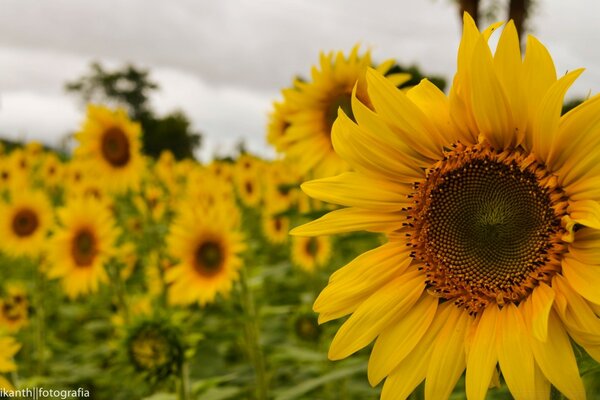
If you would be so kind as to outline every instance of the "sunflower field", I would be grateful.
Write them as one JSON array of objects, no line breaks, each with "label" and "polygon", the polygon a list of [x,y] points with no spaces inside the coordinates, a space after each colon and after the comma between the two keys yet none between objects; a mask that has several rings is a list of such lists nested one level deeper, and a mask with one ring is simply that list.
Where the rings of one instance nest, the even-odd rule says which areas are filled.
[{"label": "sunflower field", "polygon": [[[531,35],[522,56],[515,23],[494,24],[481,31],[466,13],[456,72],[448,95],[426,78],[412,84],[413,76],[397,69],[393,60],[376,63],[358,45],[348,52],[323,53],[308,79],[295,79],[274,102],[265,136],[280,156],[268,160],[246,152],[204,164],[163,152],[157,160],[142,154],[142,127],[122,109],[90,103],[75,136],[77,144],[72,154],[60,154],[34,142],[0,153],[0,397],[178,400],[291,399],[569,399],[600,398],[600,200],[600,97],[593,96],[563,115],[564,94],[583,70],[577,68],[560,77],[546,48]],[[494,52],[487,41],[497,29],[502,30]]]}]

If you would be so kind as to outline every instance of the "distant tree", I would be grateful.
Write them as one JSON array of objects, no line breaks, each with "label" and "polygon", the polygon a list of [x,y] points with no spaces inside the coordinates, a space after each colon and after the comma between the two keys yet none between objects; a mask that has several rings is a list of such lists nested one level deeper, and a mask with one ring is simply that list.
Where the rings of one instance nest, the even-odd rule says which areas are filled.
[{"label": "distant tree", "polygon": [[99,62],[92,62],[90,66],[91,72],[71,82],[67,82],[65,86],[66,91],[78,95],[84,104],[92,102],[125,108],[131,118],[141,124],[143,132],[143,152],[148,155],[157,158],[164,149],[172,152],[176,159],[194,158],[194,152],[201,144],[201,134],[192,131],[188,117],[181,111],[176,111],[161,117],[157,116],[150,106],[149,98],[152,92],[159,89],[159,85],[150,79],[150,72],[130,64],[116,70],[108,71]]}]

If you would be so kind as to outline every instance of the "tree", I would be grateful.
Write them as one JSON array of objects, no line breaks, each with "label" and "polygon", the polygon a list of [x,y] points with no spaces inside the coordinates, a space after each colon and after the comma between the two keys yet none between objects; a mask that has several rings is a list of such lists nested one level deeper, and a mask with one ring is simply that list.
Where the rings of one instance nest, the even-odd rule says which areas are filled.
[{"label": "tree", "polygon": [[157,158],[163,150],[170,150],[177,159],[194,158],[194,151],[201,145],[201,134],[192,131],[189,119],[182,111],[176,111],[159,118],[151,108],[149,100],[152,92],[159,89],[159,85],[150,79],[150,72],[130,64],[116,70],[108,71],[98,62],[92,62],[90,66],[91,72],[71,82],[67,82],[65,86],[66,91],[78,95],[85,104],[92,102],[125,108],[131,118],[141,124],[143,132],[142,143],[142,149],[145,154]]}]

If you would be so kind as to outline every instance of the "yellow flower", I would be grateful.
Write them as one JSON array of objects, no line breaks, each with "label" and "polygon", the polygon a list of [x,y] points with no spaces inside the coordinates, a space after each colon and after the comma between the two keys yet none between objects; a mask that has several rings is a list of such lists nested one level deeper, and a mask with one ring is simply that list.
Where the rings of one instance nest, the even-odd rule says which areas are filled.
[{"label": "yellow flower", "polygon": [[10,204],[4,204],[0,205],[0,235],[3,239],[0,242],[0,247],[4,252],[13,256],[27,256],[34,257],[40,255],[44,250],[45,240],[52,222],[53,214],[50,203],[46,196],[41,192],[36,191],[32,192],[23,191],[13,193]]},{"label": "yellow flower", "polygon": [[141,129],[139,124],[130,120],[123,109],[113,111],[102,106],[88,105],[87,118],[82,129],[76,136],[81,145],[75,151],[77,158],[87,163],[90,173],[98,177],[109,191],[122,192],[128,189],[136,189],[139,183],[141,172],[144,166],[144,160],[140,153],[141,144],[140,140]]},{"label": "yellow flower", "polygon": [[285,243],[288,239],[289,235],[288,236],[290,222],[288,217],[263,213],[262,218],[262,226],[263,232],[265,236],[270,243],[277,244]]},{"label": "yellow flower", "polygon": [[329,260],[331,256],[331,243],[329,237],[305,237],[297,236],[292,239],[292,258],[293,262],[307,272],[313,272],[318,267],[324,266]]},{"label": "yellow flower", "polygon": [[189,203],[178,207],[181,211],[173,225],[167,239],[168,248],[172,256],[178,259],[179,263],[166,271],[165,279],[169,284],[168,297],[171,304],[189,304],[197,301],[201,306],[213,301],[217,293],[225,295],[231,290],[232,284],[238,277],[238,271],[242,264],[240,254],[245,247],[241,233],[232,227],[232,223],[228,219],[227,210],[215,207],[210,209],[202,209],[196,208],[194,203]]},{"label": "yellow flower", "polygon": [[104,267],[114,251],[114,245],[117,233],[114,227],[113,217],[109,211],[102,203],[89,199],[78,199],[69,203],[57,213],[63,226],[58,227],[51,241],[49,254],[50,260],[50,265],[47,273],[50,278],[60,278],[64,290],[67,296],[72,299],[98,290],[99,283],[105,283],[109,280]]},{"label": "yellow flower", "polygon": [[18,352],[21,346],[15,339],[9,336],[0,336],[0,373],[3,373],[15,371],[17,367],[13,360],[14,355]]},{"label": "yellow flower", "polygon": [[4,326],[9,333],[15,333],[28,323],[28,313],[29,303],[26,291],[23,286],[16,284],[6,286],[7,296],[0,300],[0,332]]},{"label": "yellow flower", "polygon": [[526,56],[522,59],[514,23],[507,23],[493,56],[486,41],[497,24],[480,33],[466,14],[456,73],[449,99],[426,80],[406,93],[398,90],[376,71],[367,72],[367,90],[372,109],[353,95],[352,110],[355,121],[341,111],[333,129],[333,143],[337,152],[356,171],[303,184],[304,192],[322,200],[346,206],[296,230],[298,235],[314,235],[363,230],[387,233],[389,242],[360,256],[332,275],[329,283],[314,304],[322,322],[352,314],[334,337],[329,354],[330,359],[342,359],[375,341],[368,367],[369,382],[374,385],[386,378],[381,399],[405,398],[425,379],[425,399],[448,398],[461,374],[466,370],[466,393],[469,400],[483,399],[498,367],[512,395],[518,399],[548,399],[551,383],[569,399],[584,399],[585,395],[570,338],[600,362],[600,306],[600,124],[600,95],[592,98],[565,115],[560,115],[565,92],[582,71],[577,69],[557,79],[552,59],[545,48],[533,37],[528,38]]},{"label": "yellow flower", "polygon": [[[292,87],[283,91],[284,102],[275,104],[275,109],[269,125],[269,140],[277,149],[285,154],[287,159],[294,163],[302,174],[313,173],[314,177],[331,176],[349,169],[348,164],[333,151],[331,140],[331,128],[340,107],[351,115],[350,101],[353,88],[358,80],[363,80],[366,70],[371,64],[371,56],[369,50],[363,55],[359,55],[359,49],[356,45],[346,58],[342,52],[321,54],[319,67],[312,67],[311,80],[306,82],[297,80]],[[389,77],[394,84],[400,84],[408,80],[409,76],[405,74],[394,74]],[[390,60],[378,65],[377,70],[384,74],[392,67],[394,61]]]}]

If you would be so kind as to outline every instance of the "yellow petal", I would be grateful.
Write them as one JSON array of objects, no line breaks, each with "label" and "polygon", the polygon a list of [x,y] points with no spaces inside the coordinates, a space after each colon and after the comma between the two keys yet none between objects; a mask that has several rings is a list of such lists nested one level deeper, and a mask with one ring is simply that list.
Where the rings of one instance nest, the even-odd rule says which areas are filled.
[{"label": "yellow petal", "polygon": [[565,325],[571,337],[580,345],[587,349],[588,346],[600,346],[600,321],[594,312],[590,304],[580,297],[570,286],[567,280],[560,275],[556,275],[553,279],[553,285],[556,289],[556,304],[554,308]]},{"label": "yellow petal", "polygon": [[555,142],[555,137],[557,133],[565,94],[573,83],[582,73],[584,69],[578,69],[567,74],[557,81],[553,83],[547,91],[540,104],[535,115],[532,128],[532,150],[540,160],[547,160],[551,151],[563,151],[559,148],[552,148]]},{"label": "yellow petal", "polygon": [[505,26],[499,40],[494,57],[494,66],[499,80],[503,87],[510,105],[514,120],[518,138],[517,143],[523,142],[527,126],[528,114],[527,115],[526,97],[523,93],[522,88],[522,61],[518,35],[513,21],[511,20]]},{"label": "yellow petal", "polygon": [[559,318],[553,310],[550,314],[548,322],[548,337],[546,342],[541,342],[531,336],[531,345],[535,359],[541,370],[548,380],[567,397],[572,400],[585,399],[585,391],[580,377],[578,368],[569,338],[565,331]]},{"label": "yellow petal", "polygon": [[600,304],[600,281],[600,266],[596,265],[591,265],[582,263],[571,257],[565,256],[562,262],[562,274],[568,281],[571,287],[575,289],[580,295],[592,302]]},{"label": "yellow petal", "polygon": [[533,391],[535,387],[534,360],[532,351],[529,342],[526,327],[521,314],[515,305],[511,303],[502,308],[498,316],[497,354],[502,374],[513,396],[518,400],[535,400],[539,398],[537,393]]},{"label": "yellow petal", "polygon": [[440,331],[447,321],[451,310],[455,307],[447,302],[440,305],[430,327],[416,346],[390,374],[384,384],[381,396],[381,400],[404,400],[412,393],[417,385],[425,378],[433,349],[433,345]]},{"label": "yellow petal", "polygon": [[[522,89],[526,96],[528,114],[530,118],[528,118],[529,122],[527,131],[531,133],[533,118],[536,113],[541,100],[550,86],[556,81],[556,71],[551,57],[546,48],[536,39],[532,36],[528,36],[526,46],[526,52],[523,63],[523,70]],[[531,148],[531,142],[528,142],[526,147]],[[527,136],[531,141],[531,136],[529,135]]]},{"label": "yellow petal", "polygon": [[369,99],[371,100],[376,111],[386,122],[397,128],[396,132],[402,136],[404,142],[410,144],[424,156],[433,159],[439,159],[443,157],[442,144],[435,140],[441,136],[435,127],[416,105],[401,91],[394,86],[381,75],[372,69],[367,70],[367,78]]},{"label": "yellow petal", "polygon": [[465,368],[466,363],[465,356],[465,338],[468,330],[472,323],[473,319],[463,310],[452,306],[448,320],[437,336],[434,344],[432,353],[427,372],[425,384],[425,399],[444,399],[449,397],[455,385]]},{"label": "yellow petal", "polygon": [[403,217],[397,213],[376,212],[372,210],[366,210],[352,207],[333,211],[318,219],[298,227],[291,230],[289,234],[300,236],[313,236],[328,235],[334,233],[340,233],[364,230],[374,232],[381,232],[392,231],[401,228]]},{"label": "yellow petal", "polygon": [[412,351],[428,329],[436,314],[438,303],[438,299],[432,296],[427,293],[423,293],[420,299],[408,313],[401,319],[383,331],[377,339],[371,353],[368,366],[368,374],[370,385],[375,386],[383,379]]},{"label": "yellow petal", "polygon": [[368,208],[377,209],[383,211],[398,211],[409,206],[409,198],[406,196],[412,192],[411,186],[397,184],[387,180],[370,177],[354,172],[349,172],[333,177],[310,181],[301,185],[302,190],[310,197],[331,203],[362,208]]},{"label": "yellow petal", "polygon": [[421,169],[417,168],[409,158],[410,153],[404,152],[402,148],[398,148],[384,143],[386,133],[383,129],[376,132],[383,135],[378,137],[358,126],[344,114],[340,113],[333,126],[332,133],[332,144],[337,154],[349,164],[355,170],[367,175],[383,177],[388,180],[411,183],[418,179],[422,179],[424,175]]},{"label": "yellow petal", "polygon": [[477,324],[474,336],[468,354],[466,374],[466,392],[468,400],[484,399],[490,384],[497,363],[496,338],[498,311],[497,305],[489,305],[483,312],[480,319]]},{"label": "yellow petal", "polygon": [[554,301],[555,295],[554,291],[549,286],[542,282],[537,288],[536,287],[528,300],[531,302],[532,332],[533,336],[544,343],[547,339],[548,321],[548,317]]},{"label": "yellow petal", "polygon": [[473,113],[479,130],[490,142],[494,147],[502,149],[516,142],[512,113],[504,90],[496,75],[490,50],[483,37],[477,43],[474,50],[471,70],[472,98]]},{"label": "yellow petal", "polygon": [[363,301],[390,281],[403,273],[411,262],[410,249],[402,242],[391,242],[362,254],[345,266],[335,272],[330,278],[329,283],[319,295],[314,304],[313,308],[315,312],[319,313],[319,323],[323,323],[333,319],[337,319],[354,311]]},{"label": "yellow petal", "polygon": [[427,79],[423,79],[419,84],[409,90],[406,94],[409,99],[424,113],[436,127],[436,132],[443,134],[436,139],[440,143],[454,143],[458,138],[454,135],[450,114],[449,101],[445,94],[436,86]]},{"label": "yellow petal", "polygon": [[376,292],[363,302],[345,323],[340,327],[331,344],[328,355],[331,360],[338,360],[344,358],[366,346],[372,341],[390,324],[402,318],[418,299],[424,288],[424,275],[419,271],[411,271],[393,280]]},{"label": "yellow petal", "polygon": [[579,201],[571,202],[568,208],[569,216],[576,222],[582,225],[596,229],[600,229],[600,203],[594,200],[581,200]]}]

